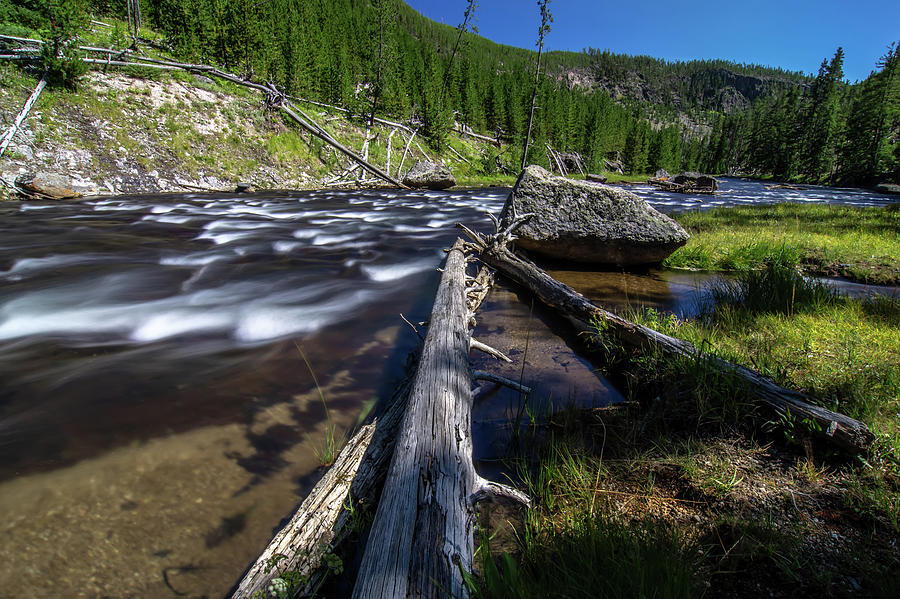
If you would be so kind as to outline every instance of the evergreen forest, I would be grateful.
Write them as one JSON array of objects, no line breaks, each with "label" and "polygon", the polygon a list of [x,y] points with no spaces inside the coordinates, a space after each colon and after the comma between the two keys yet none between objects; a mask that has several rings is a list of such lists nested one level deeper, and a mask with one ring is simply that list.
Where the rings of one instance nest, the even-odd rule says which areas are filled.
[{"label": "evergreen forest", "polygon": [[[559,152],[579,152],[589,170],[602,171],[605,160],[621,160],[629,174],[687,170],[769,177],[787,181],[864,185],[900,178],[900,47],[890,45],[864,81],[851,84],[844,80],[842,48],[824,59],[817,76],[718,60],[671,62],[644,56],[629,56],[592,48],[579,52],[547,52],[535,80],[536,51],[497,44],[477,35],[478,4],[471,0],[457,27],[439,24],[422,16],[400,0],[144,0],[139,4],[145,24],[164,34],[164,43],[183,60],[215,65],[253,80],[273,82],[291,95],[346,107],[360,120],[380,115],[417,123],[433,148],[441,149],[453,124],[508,141],[500,155],[484,160],[485,171],[519,164],[536,80],[535,115],[527,161],[550,167],[547,145]],[[90,15],[126,17],[126,1],[107,0],[0,0],[0,33],[15,35],[39,30],[48,41],[74,36]],[[536,41],[541,18],[534,6]]]}]

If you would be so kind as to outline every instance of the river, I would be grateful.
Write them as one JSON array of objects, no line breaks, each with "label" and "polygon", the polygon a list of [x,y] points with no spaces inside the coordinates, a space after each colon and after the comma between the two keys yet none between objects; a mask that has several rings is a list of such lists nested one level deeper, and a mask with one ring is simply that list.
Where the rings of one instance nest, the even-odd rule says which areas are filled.
[{"label": "river", "polygon": [[[400,317],[416,322],[428,319],[443,252],[456,235],[456,221],[485,231],[487,211],[498,213],[508,189],[487,189],[449,192],[337,191],[205,195],[119,196],[64,203],[0,203],[0,514],[0,596],[57,597],[191,597],[224,595],[318,477],[327,421],[345,432],[402,377],[404,360],[418,339]],[[565,326],[502,284],[483,307],[476,336],[510,354],[518,363],[502,374],[533,384],[538,412],[569,403],[600,405],[622,398],[570,347],[577,342],[557,335]],[[692,312],[706,275],[661,271],[599,274],[569,271],[558,275],[592,298],[610,303],[648,304],[685,314]],[[640,185],[631,188],[666,212],[772,201],[804,201],[883,205],[897,199],[854,189],[767,190],[758,182],[726,178],[721,196],[678,196]],[[475,401],[478,463],[488,470],[499,451],[489,425],[517,411],[517,398],[485,388]]]}]

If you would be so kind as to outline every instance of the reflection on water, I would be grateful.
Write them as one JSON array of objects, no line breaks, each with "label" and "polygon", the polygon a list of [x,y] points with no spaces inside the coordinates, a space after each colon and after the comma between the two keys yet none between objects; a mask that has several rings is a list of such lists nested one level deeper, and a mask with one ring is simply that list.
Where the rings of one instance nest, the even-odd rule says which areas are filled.
[{"label": "reflection on water", "polygon": [[558,280],[570,286],[589,299],[607,310],[622,313],[630,309],[645,307],[673,313],[681,318],[689,318],[699,313],[701,299],[710,282],[715,276],[708,273],[681,271],[672,271],[653,269],[640,273],[618,272],[601,272],[551,269],[547,272]]},{"label": "reflection on water", "polygon": [[[136,597],[223,596],[316,479],[315,449],[323,443],[325,414],[312,378],[299,355],[298,345],[310,360],[339,431],[352,426],[365,405],[391,391],[417,338],[398,318],[401,312],[411,321],[428,319],[444,249],[456,235],[451,224],[460,221],[484,231],[488,226],[484,211],[498,212],[507,190],[450,192],[329,192],[118,197],[67,203],[5,203],[0,206],[0,514],[0,595],[28,597]],[[529,409],[536,414],[569,403],[601,405],[621,397],[572,349],[580,340],[557,336],[566,326],[501,285],[484,306],[475,335],[517,360],[509,367],[475,355],[475,365],[530,384],[536,389]],[[687,316],[693,313],[704,276],[684,273],[585,273],[556,269],[551,273],[605,306],[651,305]],[[483,384],[475,405],[476,452],[483,465],[499,454],[492,426],[518,409],[519,395]],[[664,211],[776,199],[806,200],[788,189],[770,193],[757,183],[726,179],[727,195],[697,200],[637,187]],[[889,200],[864,192],[813,190],[810,200],[879,204]]]}]

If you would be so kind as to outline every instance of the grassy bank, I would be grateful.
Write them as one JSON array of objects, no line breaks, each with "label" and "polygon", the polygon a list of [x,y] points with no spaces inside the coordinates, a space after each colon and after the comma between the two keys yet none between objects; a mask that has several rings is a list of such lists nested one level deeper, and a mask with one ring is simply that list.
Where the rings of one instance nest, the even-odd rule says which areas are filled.
[{"label": "grassy bank", "polygon": [[511,457],[535,502],[532,508],[514,518],[513,545],[500,546],[501,533],[480,547],[480,597],[761,597],[894,597],[900,594],[899,557],[900,532],[900,299],[847,300],[797,274],[797,254],[774,249],[758,270],[746,270],[734,281],[716,288],[700,316],[687,322],[646,309],[633,312],[631,318],[671,335],[689,340],[711,353],[762,371],[783,385],[813,395],[822,405],[864,420],[879,438],[867,456],[845,456],[817,442],[808,424],[755,406],[741,384],[698,359],[668,359],[652,351],[639,355],[599,337],[608,375],[630,400],[624,407],[557,414],[537,462],[520,455]]},{"label": "grassy bank", "polygon": [[874,208],[784,203],[778,205],[715,209],[678,215],[677,219],[691,234],[691,240],[667,259],[664,265],[671,268],[688,268],[704,270],[743,270],[760,268],[775,255],[785,251],[792,252],[808,274],[839,276],[862,282],[898,285],[900,281],[900,205]]}]

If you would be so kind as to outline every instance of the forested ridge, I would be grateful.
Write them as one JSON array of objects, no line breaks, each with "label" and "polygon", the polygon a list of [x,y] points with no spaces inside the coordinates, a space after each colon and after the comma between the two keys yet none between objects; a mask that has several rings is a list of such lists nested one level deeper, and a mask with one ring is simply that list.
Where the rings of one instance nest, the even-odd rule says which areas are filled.
[{"label": "forested ridge", "polygon": [[[816,77],[780,69],[718,60],[671,62],[645,56],[634,57],[589,48],[582,52],[549,52],[544,55],[528,162],[550,166],[547,148],[581,154],[590,170],[602,170],[604,158],[621,157],[629,173],[687,169],[774,177],[785,180],[866,184],[900,177],[900,61],[896,45],[888,47],[868,79],[852,85],[843,81],[843,50],[824,62]],[[145,24],[162,33],[173,52],[185,60],[222,65],[226,70],[278,85],[288,93],[349,108],[361,119],[377,113],[418,123],[433,147],[443,147],[453,122],[509,142],[500,155],[501,165],[519,165],[534,83],[535,51],[496,44],[476,34],[477,2],[469,2],[469,13],[456,28],[427,19],[399,0],[144,0],[140,4]],[[92,11],[94,15],[125,16],[125,3],[108,0],[0,0],[0,22],[6,33],[40,29],[53,36],[53,11]],[[487,171],[498,163],[491,157],[483,161]],[[535,34],[540,18],[535,6]]]}]

